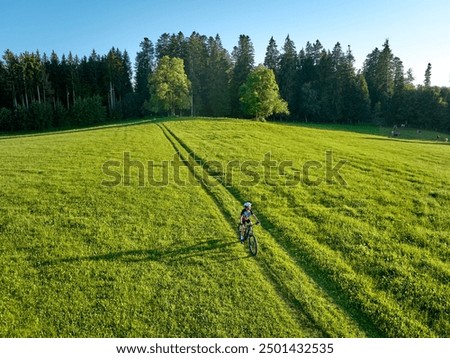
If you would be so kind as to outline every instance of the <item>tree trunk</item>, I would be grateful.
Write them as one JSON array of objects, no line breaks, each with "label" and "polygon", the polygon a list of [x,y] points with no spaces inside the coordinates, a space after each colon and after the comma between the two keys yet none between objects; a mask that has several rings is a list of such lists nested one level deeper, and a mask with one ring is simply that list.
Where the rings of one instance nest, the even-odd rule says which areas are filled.
[{"label": "tree trunk", "polygon": [[114,99],[114,91],[113,86],[111,80],[110,82],[110,109],[113,110],[115,106]]},{"label": "tree trunk", "polygon": [[12,85],[13,102],[14,107],[17,108],[18,104],[16,92],[14,82]]}]

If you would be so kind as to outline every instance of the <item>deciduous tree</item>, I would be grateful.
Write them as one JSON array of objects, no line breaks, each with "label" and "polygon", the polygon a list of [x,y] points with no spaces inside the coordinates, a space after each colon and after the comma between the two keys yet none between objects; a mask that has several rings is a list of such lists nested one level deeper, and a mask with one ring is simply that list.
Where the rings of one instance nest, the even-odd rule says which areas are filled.
[{"label": "deciduous tree", "polygon": [[280,96],[279,90],[273,70],[272,70],[260,65],[250,72],[245,83],[242,85],[240,90],[241,94],[240,100],[243,106],[244,112],[248,115],[253,117],[258,120],[264,120],[271,115],[277,113],[289,114],[287,103]]},{"label": "deciduous tree", "polygon": [[171,115],[175,115],[176,110],[190,109],[190,83],[185,72],[183,60],[179,58],[171,58],[167,56],[163,56],[160,60],[156,69],[153,74],[149,77],[149,86],[151,94],[150,105],[151,109],[157,113],[165,111]]}]

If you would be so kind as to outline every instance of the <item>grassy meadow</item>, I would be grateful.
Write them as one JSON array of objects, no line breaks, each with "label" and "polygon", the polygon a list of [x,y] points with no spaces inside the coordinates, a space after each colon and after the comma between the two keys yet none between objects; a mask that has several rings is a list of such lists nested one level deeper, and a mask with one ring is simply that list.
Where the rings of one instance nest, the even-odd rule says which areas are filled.
[{"label": "grassy meadow", "polygon": [[[450,333],[450,250],[450,191],[450,147],[443,142],[409,140],[329,128],[219,119],[150,121],[139,124],[30,136],[0,137],[0,337],[448,337]],[[235,229],[242,201],[252,201],[263,226],[254,229],[261,247],[254,258],[237,240]]]}]

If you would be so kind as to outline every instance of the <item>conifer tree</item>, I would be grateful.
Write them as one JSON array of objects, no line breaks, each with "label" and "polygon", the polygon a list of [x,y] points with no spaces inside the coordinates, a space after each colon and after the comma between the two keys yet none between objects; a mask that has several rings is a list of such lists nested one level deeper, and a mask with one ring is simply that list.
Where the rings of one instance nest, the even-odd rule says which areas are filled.
[{"label": "conifer tree", "polygon": [[254,48],[249,36],[244,35],[240,35],[238,45],[233,48],[232,57],[234,66],[230,83],[230,99],[232,115],[237,116],[241,116],[243,113],[240,104],[240,87],[246,80],[248,75],[254,67]]},{"label": "conifer tree", "polygon": [[274,40],[272,36],[269,41],[269,43],[267,47],[264,61],[264,65],[268,68],[273,70],[276,76],[279,69],[280,56],[280,52],[279,51],[275,40]]},{"label": "conifer tree", "polygon": [[425,72],[424,86],[428,88],[431,86],[431,63],[428,63],[427,68]]},{"label": "conifer tree", "polygon": [[281,96],[287,100],[289,108],[291,112],[296,112],[297,108],[296,104],[297,90],[296,86],[297,84],[298,58],[295,45],[288,35],[285,40],[280,57],[279,66],[278,77],[278,81],[280,89]]},{"label": "conifer tree", "polygon": [[229,89],[230,71],[232,67],[231,58],[226,49],[224,49],[219,34],[215,38],[211,37],[208,40],[208,62],[205,87],[207,98],[207,102],[206,115],[216,116],[226,116],[230,115],[230,104]]},{"label": "conifer tree", "polygon": [[190,37],[186,39],[187,56],[185,62],[185,67],[187,75],[191,83],[191,115],[204,115],[207,105],[206,82],[208,58],[207,37],[196,32],[193,32]]},{"label": "conifer tree", "polygon": [[152,42],[146,36],[140,44],[141,50],[136,54],[135,65],[134,67],[135,71],[135,83],[134,88],[137,100],[137,105],[141,109],[145,101],[149,99],[150,94],[148,86],[148,79],[152,72],[154,65],[154,59],[155,53],[154,47]]}]

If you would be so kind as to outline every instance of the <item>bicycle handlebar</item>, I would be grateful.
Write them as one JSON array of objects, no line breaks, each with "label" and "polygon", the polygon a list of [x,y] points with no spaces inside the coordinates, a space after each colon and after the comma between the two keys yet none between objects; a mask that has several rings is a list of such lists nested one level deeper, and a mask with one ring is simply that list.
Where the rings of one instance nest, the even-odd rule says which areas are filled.
[{"label": "bicycle handlebar", "polygon": [[[251,226],[255,225],[259,225],[261,224],[260,221],[255,222],[257,223],[251,223],[253,222],[242,224],[245,225]],[[242,225],[241,221],[240,223],[239,221],[238,225]]]},{"label": "bicycle handlebar", "polygon": [[259,221],[255,223],[250,222],[252,223],[246,224],[250,226],[256,225],[254,226],[259,225],[260,225],[260,222]]}]

